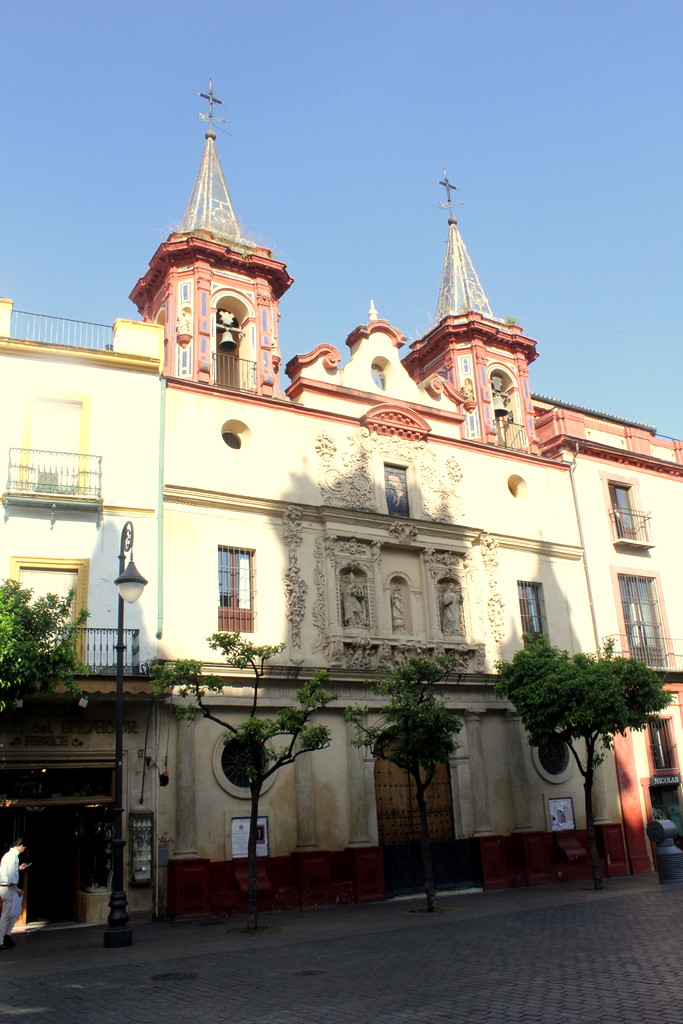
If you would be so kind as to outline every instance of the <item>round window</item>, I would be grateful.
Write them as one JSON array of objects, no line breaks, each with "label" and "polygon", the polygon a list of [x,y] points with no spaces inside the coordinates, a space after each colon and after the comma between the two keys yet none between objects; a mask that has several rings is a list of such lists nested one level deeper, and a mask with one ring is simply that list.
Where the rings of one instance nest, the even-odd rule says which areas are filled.
[{"label": "round window", "polygon": [[568,768],[570,756],[568,748],[564,741],[558,738],[554,738],[544,744],[539,745],[537,752],[540,765],[547,774],[555,777],[564,774]]}]

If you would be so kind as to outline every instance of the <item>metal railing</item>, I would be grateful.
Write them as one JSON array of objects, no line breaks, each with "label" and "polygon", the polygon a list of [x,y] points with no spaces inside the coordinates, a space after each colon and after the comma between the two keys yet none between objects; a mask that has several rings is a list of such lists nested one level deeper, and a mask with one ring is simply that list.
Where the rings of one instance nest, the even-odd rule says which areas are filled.
[{"label": "metal railing", "polygon": [[44,451],[32,449],[12,448],[9,452],[9,463],[7,485],[7,493],[14,494],[64,496],[95,500],[101,499],[101,456],[72,453]]},{"label": "metal railing", "polygon": [[651,514],[631,509],[626,509],[614,506],[609,511],[614,541],[622,540],[645,544],[649,544],[651,540],[649,525]]},{"label": "metal railing", "polygon": [[[81,637],[81,658],[91,674],[101,674],[114,675],[116,671],[116,656],[117,628],[82,627],[77,630]],[[124,629],[124,675],[140,674],[145,667],[140,665],[140,629]]]},{"label": "metal railing", "polygon": [[106,325],[79,321],[16,310],[11,310],[10,329],[12,339],[32,341],[46,344],[61,345],[68,347],[93,349],[105,351],[113,351],[113,328]]},{"label": "metal railing", "polygon": [[645,633],[636,634],[616,634],[602,638],[614,642],[614,654],[643,661],[651,668],[660,671],[683,671],[683,640],[662,637],[650,636]]},{"label": "metal railing", "polygon": [[497,442],[499,446],[512,450],[523,451],[527,451],[527,444],[526,437],[523,425],[506,416],[497,418]]},{"label": "metal railing", "polygon": [[215,384],[219,386],[252,393],[256,391],[256,363],[233,356],[216,353],[213,358],[214,378]]}]

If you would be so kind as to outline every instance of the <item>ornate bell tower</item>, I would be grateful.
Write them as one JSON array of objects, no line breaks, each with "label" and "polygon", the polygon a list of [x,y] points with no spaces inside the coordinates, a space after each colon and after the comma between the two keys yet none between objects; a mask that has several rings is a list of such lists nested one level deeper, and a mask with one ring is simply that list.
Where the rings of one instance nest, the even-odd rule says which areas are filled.
[{"label": "ornate bell tower", "polygon": [[459,231],[452,209],[451,192],[456,187],[450,184],[444,168],[444,180],[439,183],[446,189],[449,212],[447,243],[436,315],[436,326],[413,344],[403,363],[413,378],[419,382],[436,374],[445,377],[459,392],[465,414],[463,438],[523,451],[538,451],[527,367],[537,356],[534,340],[524,337],[521,326],[495,318]]},{"label": "ornate bell tower", "polygon": [[164,375],[266,395],[280,395],[279,370],[281,359],[278,343],[279,299],[293,282],[284,264],[273,259],[271,252],[245,237],[236,217],[215,146],[214,105],[223,103],[214,96],[211,83],[208,94],[199,94],[209,102],[209,113],[201,117],[209,122],[203,155],[194,188],[179,230],[171,234],[152,257],[148,271],[137,283],[130,297],[145,320],[165,326]]}]

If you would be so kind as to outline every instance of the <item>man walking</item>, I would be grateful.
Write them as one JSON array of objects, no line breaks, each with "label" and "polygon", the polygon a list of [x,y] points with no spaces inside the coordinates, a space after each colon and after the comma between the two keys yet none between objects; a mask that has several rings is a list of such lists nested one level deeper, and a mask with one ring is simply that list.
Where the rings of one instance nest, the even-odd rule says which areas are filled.
[{"label": "man walking", "polygon": [[19,886],[19,872],[25,868],[26,864],[19,864],[19,857],[26,849],[24,838],[17,838],[13,845],[0,861],[0,897],[2,901],[2,911],[0,915],[0,950],[12,949],[15,944],[10,935],[15,919],[13,915],[13,906],[15,893],[24,893]]}]

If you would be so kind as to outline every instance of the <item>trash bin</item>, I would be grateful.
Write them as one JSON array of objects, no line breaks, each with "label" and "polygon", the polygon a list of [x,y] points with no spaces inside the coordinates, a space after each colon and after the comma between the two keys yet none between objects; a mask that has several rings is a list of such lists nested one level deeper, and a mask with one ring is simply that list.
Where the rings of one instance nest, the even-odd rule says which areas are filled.
[{"label": "trash bin", "polygon": [[646,830],[649,839],[656,844],[656,855],[657,867],[660,884],[683,883],[683,852],[675,846],[675,839],[677,834],[676,827],[671,820],[656,820],[648,823]]}]

